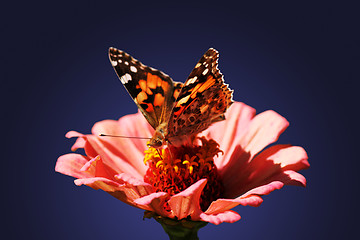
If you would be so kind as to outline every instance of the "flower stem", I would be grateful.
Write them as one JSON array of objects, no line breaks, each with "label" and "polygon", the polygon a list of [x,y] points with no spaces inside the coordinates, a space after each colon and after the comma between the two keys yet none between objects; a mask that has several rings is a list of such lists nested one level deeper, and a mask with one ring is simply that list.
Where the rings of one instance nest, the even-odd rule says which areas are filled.
[{"label": "flower stem", "polygon": [[163,228],[168,235],[170,240],[199,240],[199,239],[197,234],[199,229],[207,225],[207,222],[186,220],[187,219],[177,220],[168,218],[156,215],[152,215],[153,218],[162,225]]}]

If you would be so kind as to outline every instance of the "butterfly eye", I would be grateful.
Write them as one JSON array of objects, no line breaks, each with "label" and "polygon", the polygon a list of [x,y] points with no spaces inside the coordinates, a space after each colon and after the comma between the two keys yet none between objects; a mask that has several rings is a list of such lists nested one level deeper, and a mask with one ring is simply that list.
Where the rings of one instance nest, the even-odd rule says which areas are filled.
[{"label": "butterfly eye", "polygon": [[155,138],[151,139],[151,140],[147,145],[152,147],[157,148],[161,147],[163,144],[163,140],[160,138],[159,137]]},{"label": "butterfly eye", "polygon": [[156,146],[157,147],[163,146],[162,145],[162,141],[159,137],[158,140],[157,138],[155,142]]}]

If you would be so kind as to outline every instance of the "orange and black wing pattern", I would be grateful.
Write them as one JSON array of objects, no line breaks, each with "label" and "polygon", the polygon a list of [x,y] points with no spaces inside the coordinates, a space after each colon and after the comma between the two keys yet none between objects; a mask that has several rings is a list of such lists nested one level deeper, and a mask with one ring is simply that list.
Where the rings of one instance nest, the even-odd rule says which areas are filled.
[{"label": "orange and black wing pattern", "polygon": [[169,76],[162,72],[153,68],[147,66],[143,64],[123,51],[113,48],[109,48],[109,58],[111,63],[121,82],[127,90],[147,120],[154,129],[160,124],[166,122],[168,119],[176,99],[180,91],[182,84],[174,82]]},{"label": "orange and black wing pattern", "polygon": [[184,84],[177,98],[168,123],[168,139],[184,136],[190,136],[195,135],[209,127],[212,123],[224,120],[225,118],[224,114],[229,107],[233,103],[232,96],[233,90],[229,89],[227,84],[224,83],[223,76],[217,67],[219,54],[215,49],[211,48],[200,59]]}]

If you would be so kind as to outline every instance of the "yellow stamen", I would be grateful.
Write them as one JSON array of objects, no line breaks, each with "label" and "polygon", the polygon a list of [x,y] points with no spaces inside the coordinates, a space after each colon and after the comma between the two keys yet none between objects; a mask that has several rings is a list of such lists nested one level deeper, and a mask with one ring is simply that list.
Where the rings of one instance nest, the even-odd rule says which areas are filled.
[{"label": "yellow stamen", "polygon": [[161,160],[156,163],[156,168],[157,168],[161,165],[163,165],[163,160],[162,162]]},{"label": "yellow stamen", "polygon": [[216,166],[214,163],[214,157],[223,152],[219,149],[219,145],[212,139],[208,140],[205,137],[201,137],[199,146],[195,143],[178,147],[170,146],[167,148],[158,149],[151,147],[145,151],[144,162],[148,167],[148,169],[144,177],[145,182],[149,183],[154,187],[155,191],[167,192],[171,196],[184,190],[201,179],[208,178],[208,183],[203,191],[200,203],[202,209],[206,210],[206,209],[212,201],[220,197],[222,193],[223,189],[220,176],[218,175]]}]

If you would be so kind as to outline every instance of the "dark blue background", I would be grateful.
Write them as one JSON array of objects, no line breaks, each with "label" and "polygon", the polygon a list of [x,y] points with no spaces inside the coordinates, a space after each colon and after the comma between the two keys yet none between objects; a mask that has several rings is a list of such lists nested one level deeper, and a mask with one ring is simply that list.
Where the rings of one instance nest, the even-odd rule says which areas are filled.
[{"label": "dark blue background", "polygon": [[234,99],[252,105],[259,112],[269,109],[277,111],[290,121],[290,126],[278,141],[302,146],[307,150],[311,168],[301,172],[309,180],[306,188],[288,187],[264,197],[264,203],[258,208],[236,207],[243,219],[233,224],[209,225],[199,232],[200,239],[310,239],[349,238],[357,232],[358,212],[358,115],[359,105],[358,90],[355,80],[359,80],[359,21],[357,8],[354,4],[321,2],[303,3],[299,1],[239,3],[221,1],[217,3],[206,2],[158,3],[129,2],[117,1],[101,3],[94,1],[83,2],[19,1],[1,7],[1,90],[2,152],[1,156],[2,200],[2,235],[11,234],[11,239],[120,239],[167,238],[160,225],[153,220],[142,220],[143,211],[124,204],[104,192],[73,185],[73,178],[54,172],[55,160],[61,155],[69,152],[73,141],[64,138],[66,131],[73,130],[88,133],[95,122],[105,119],[115,119],[138,110],[118,80],[108,60],[107,53],[108,47],[112,46],[125,50],[146,64],[164,71],[175,80],[184,81],[198,60],[210,46],[220,51],[219,66],[226,80],[235,91]]}]

